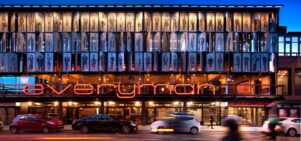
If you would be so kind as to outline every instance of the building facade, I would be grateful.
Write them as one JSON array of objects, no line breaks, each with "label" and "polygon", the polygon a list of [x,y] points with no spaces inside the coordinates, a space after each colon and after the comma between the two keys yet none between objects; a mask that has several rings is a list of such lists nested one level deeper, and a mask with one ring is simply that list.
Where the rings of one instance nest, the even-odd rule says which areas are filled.
[{"label": "building facade", "polygon": [[260,126],[268,114],[267,105],[276,100],[282,100],[287,88],[277,83],[279,8],[282,6],[227,6],[173,5],[139,5],[129,6],[125,5],[77,6],[45,6],[2,6],[0,13],[0,75],[0,108],[2,117],[7,124],[16,114],[27,113],[56,114],[68,123],[75,119],[93,114],[102,113],[113,115],[121,119],[132,120],[139,124],[148,124],[171,112],[188,112],[194,114],[205,124],[209,124],[210,114],[215,117],[216,124],[220,125],[223,118],[229,116],[239,116],[242,120],[242,124]]},{"label": "building facade", "polygon": [[301,33],[299,32],[288,32],[286,31],[286,27],[280,27],[279,34],[279,64],[278,68],[279,68],[277,75],[277,84],[285,86],[287,89],[285,96],[286,101],[277,101],[270,105],[277,107],[276,109],[278,114],[277,115],[281,117],[296,116],[300,116],[300,112],[301,88],[300,90],[301,82],[301,46]]}]

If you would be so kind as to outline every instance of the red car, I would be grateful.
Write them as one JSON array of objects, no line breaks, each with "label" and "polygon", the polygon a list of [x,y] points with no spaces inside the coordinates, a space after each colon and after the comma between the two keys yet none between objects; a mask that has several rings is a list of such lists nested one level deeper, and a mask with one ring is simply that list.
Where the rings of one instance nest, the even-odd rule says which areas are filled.
[{"label": "red car", "polygon": [[35,114],[26,114],[24,115],[19,115],[14,118],[10,126],[10,131],[13,135],[14,134],[18,133],[18,131],[41,131],[44,133],[48,133],[51,131],[57,131],[64,128],[64,126],[63,122],[57,119],[50,119],[41,115]]}]

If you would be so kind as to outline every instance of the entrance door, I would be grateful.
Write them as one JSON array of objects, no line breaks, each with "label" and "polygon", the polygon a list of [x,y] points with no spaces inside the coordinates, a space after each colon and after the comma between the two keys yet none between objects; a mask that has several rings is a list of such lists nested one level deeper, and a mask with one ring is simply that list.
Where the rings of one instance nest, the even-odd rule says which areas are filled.
[{"label": "entrance door", "polygon": [[213,125],[218,125],[222,124],[220,122],[220,108],[218,107],[204,107],[203,110],[203,124],[206,125],[210,125],[210,116],[212,115],[214,119]]},{"label": "entrance door", "polygon": [[65,124],[72,124],[72,123],[74,120],[80,118],[78,117],[78,113],[79,113],[77,108],[73,107],[67,107],[66,110],[64,118],[65,122],[64,120]]}]

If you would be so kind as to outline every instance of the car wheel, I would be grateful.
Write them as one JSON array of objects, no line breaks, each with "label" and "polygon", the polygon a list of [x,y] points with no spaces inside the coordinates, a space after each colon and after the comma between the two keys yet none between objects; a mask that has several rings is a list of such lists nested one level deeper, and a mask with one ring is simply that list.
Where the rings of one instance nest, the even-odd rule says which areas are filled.
[{"label": "car wheel", "polygon": [[10,131],[12,134],[17,134],[18,133],[18,129],[16,127],[12,127],[11,126]]},{"label": "car wheel", "polygon": [[124,134],[128,134],[130,131],[129,127],[125,126],[123,126],[121,132]]},{"label": "car wheel", "polygon": [[190,133],[194,135],[198,133],[198,128],[194,127],[193,126],[190,130]]},{"label": "car wheel", "polygon": [[47,134],[48,134],[50,130],[49,129],[48,127],[43,127],[42,129],[42,133]]},{"label": "car wheel", "polygon": [[83,134],[85,134],[89,133],[89,128],[87,126],[83,126],[80,128],[80,132]]},{"label": "car wheel", "polygon": [[296,129],[292,128],[290,128],[287,133],[289,136],[295,136],[297,133]]}]

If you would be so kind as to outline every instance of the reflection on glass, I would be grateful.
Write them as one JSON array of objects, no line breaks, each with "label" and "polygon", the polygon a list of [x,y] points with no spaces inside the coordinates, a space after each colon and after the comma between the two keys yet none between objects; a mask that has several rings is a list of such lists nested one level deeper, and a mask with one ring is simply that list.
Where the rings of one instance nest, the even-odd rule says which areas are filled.
[{"label": "reflection on glass", "polygon": [[27,32],[35,32],[35,13],[31,12],[32,13],[27,13]]},{"label": "reflection on glass", "polygon": [[224,54],[222,53],[216,53],[216,65],[215,70],[219,72],[225,71],[224,70]]},{"label": "reflection on glass", "polygon": [[35,52],[36,47],[35,46],[36,39],[35,38],[35,34],[33,33],[27,33],[27,52]]},{"label": "reflection on glass", "polygon": [[125,13],[117,13],[117,31],[122,32],[126,31],[125,30],[125,20],[126,16],[125,18]]},{"label": "reflection on glass", "polygon": [[170,54],[168,53],[162,53],[162,57],[161,55],[162,59],[162,62],[161,69],[163,72],[166,71],[170,71]]},{"label": "reflection on glass", "polygon": [[189,31],[197,31],[197,19],[196,21],[197,17],[197,14],[195,13],[189,13]]},{"label": "reflection on glass", "polygon": [[216,13],[216,31],[220,32],[224,31],[224,13]]},{"label": "reflection on glass", "polygon": [[118,71],[121,72],[125,70],[125,68],[124,63],[125,65],[124,60],[124,54],[125,53],[121,52],[119,53],[118,54]]},{"label": "reflection on glass", "polygon": [[233,71],[236,72],[241,72],[241,66],[242,62],[241,59],[242,61],[241,57],[241,53],[234,53],[233,56],[233,63],[234,67],[233,65]]},{"label": "reflection on glass", "polygon": [[35,31],[40,32],[44,32],[44,14],[39,12],[36,12],[35,15],[36,20],[34,21],[36,21],[35,25],[36,23],[35,28],[36,28]]},{"label": "reflection on glass", "polygon": [[68,13],[63,13],[63,31],[66,32],[71,32],[71,19],[72,15],[69,11]]},{"label": "reflection on glass", "polygon": [[90,46],[89,50],[92,52],[98,51],[98,33],[90,33],[90,45],[88,46]]},{"label": "reflection on glass", "polygon": [[153,30],[154,32],[159,31],[161,31],[161,13],[152,13],[153,28]]},{"label": "reflection on glass", "polygon": [[71,53],[63,53],[63,71],[66,72],[70,72],[71,70]]},{"label": "reflection on glass", "polygon": [[92,12],[94,13],[90,13],[90,31],[92,31],[97,32],[98,30],[98,13]]},{"label": "reflection on glass", "polygon": [[241,32],[242,30],[241,31],[242,27],[241,29],[242,25],[242,20],[241,13],[234,13],[234,31],[237,32]]},{"label": "reflection on glass", "polygon": [[111,31],[116,31],[116,13],[108,13],[108,30]]},{"label": "reflection on glass", "polygon": [[21,32],[26,32],[26,13],[18,13],[18,31]]},{"label": "reflection on glass", "polygon": [[215,13],[207,13],[207,18],[206,16],[207,24],[207,30],[208,32],[212,32],[216,29],[214,29],[215,25],[215,21],[214,23],[215,19]]},{"label": "reflection on glass", "polygon": [[81,53],[81,71],[89,71],[89,53]]},{"label": "reflection on glass", "polygon": [[95,71],[93,72],[98,71],[98,53],[90,53],[90,71]]},{"label": "reflection on glass", "polygon": [[53,72],[53,53],[45,53],[45,63],[44,61],[45,67],[45,72]]},{"label": "reflection on glass", "polygon": [[99,12],[99,30],[105,32],[107,31],[107,17],[106,13],[102,12]]}]

